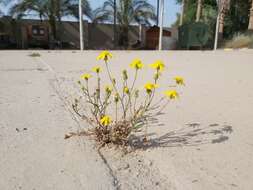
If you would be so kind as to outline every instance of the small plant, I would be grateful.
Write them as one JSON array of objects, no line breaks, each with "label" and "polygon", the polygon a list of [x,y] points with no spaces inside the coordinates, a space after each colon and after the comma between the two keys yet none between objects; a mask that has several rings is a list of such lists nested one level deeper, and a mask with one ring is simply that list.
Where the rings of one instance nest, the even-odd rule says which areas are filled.
[{"label": "small plant", "polygon": [[[134,75],[131,81],[127,70],[122,70],[122,77],[120,80],[116,80],[111,72],[109,67],[110,65],[109,61],[113,56],[109,51],[103,51],[96,59],[104,61],[104,67],[96,66],[91,69],[94,74],[87,73],[83,74],[78,82],[82,93],[82,96],[75,100],[72,106],[77,115],[86,120],[91,127],[86,134],[93,135],[99,143],[103,144],[110,143],[118,145],[127,145],[129,142],[129,137],[135,132],[144,129],[146,130],[150,119],[157,116],[166,106],[170,101],[179,98],[179,93],[175,90],[166,90],[158,102],[154,102],[154,98],[157,93],[156,89],[160,87],[159,81],[165,68],[165,64],[159,60],[149,66],[154,70],[154,75],[152,81],[145,84],[139,89],[136,86],[136,82],[139,75],[144,66],[144,65],[140,59],[133,60],[130,66],[134,71]],[[170,86],[174,88],[179,85],[185,85],[183,77],[177,76],[174,79],[176,85]],[[110,85],[104,85],[101,78],[101,73],[105,71],[110,81]],[[90,82],[93,77],[96,84],[94,91],[90,86]]]},{"label": "small plant", "polygon": [[31,57],[38,57],[42,56],[38,53],[32,53],[28,55]]}]

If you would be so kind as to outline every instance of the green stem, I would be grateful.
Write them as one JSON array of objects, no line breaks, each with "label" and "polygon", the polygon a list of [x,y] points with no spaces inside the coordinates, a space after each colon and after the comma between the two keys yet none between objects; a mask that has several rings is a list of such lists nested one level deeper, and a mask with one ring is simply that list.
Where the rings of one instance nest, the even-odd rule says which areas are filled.
[{"label": "green stem", "polygon": [[116,124],[118,120],[118,105],[116,101],[115,105],[116,103]]},{"label": "green stem", "polygon": [[135,74],[134,80],[132,84],[132,86],[130,91],[131,93],[133,89],[136,81],[137,79],[138,69],[136,69]]},{"label": "green stem", "polygon": [[[153,99],[156,91],[155,87],[154,90],[153,89],[152,94],[149,102],[147,106],[147,109],[149,107],[152,102]],[[156,86],[158,79],[158,78],[153,79],[155,80],[154,83]],[[158,68],[156,73],[158,76],[159,72],[159,71]]]},{"label": "green stem", "polygon": [[89,84],[87,79],[86,83],[87,91],[88,102],[93,106],[94,110],[93,112],[91,109],[91,113],[93,113],[93,117],[94,116],[96,121],[99,123],[97,116],[97,112],[95,111],[99,111],[99,107],[98,104],[97,104],[93,102],[91,96],[90,95],[89,88]]},{"label": "green stem", "polygon": [[[111,82],[116,93],[119,94],[115,84],[113,81],[112,76],[111,76],[107,61],[105,61],[107,73]],[[124,113],[124,104],[123,100],[119,95],[119,99],[121,103],[123,111]]]},{"label": "green stem", "polygon": [[135,85],[137,78],[138,73],[138,69],[136,69],[135,72],[134,80],[131,87],[129,91],[128,101],[127,101],[124,114],[125,117],[129,108],[130,105],[130,112],[131,110],[131,100],[133,93],[133,89]]}]

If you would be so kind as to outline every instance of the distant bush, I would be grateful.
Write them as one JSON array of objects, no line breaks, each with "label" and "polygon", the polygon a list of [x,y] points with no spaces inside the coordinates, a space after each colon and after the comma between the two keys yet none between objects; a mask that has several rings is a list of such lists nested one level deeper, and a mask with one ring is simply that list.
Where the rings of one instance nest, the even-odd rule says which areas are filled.
[{"label": "distant bush", "polygon": [[238,34],[235,36],[230,40],[225,43],[225,48],[253,48],[253,35],[247,34]]},{"label": "distant bush", "polygon": [[42,56],[38,53],[32,53],[28,55],[31,57],[38,57]]}]

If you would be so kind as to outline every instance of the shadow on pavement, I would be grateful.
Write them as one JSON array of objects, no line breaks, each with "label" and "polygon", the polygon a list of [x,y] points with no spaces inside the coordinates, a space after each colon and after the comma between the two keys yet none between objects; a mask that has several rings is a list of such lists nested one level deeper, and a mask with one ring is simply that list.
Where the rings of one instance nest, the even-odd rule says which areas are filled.
[{"label": "shadow on pavement", "polygon": [[191,123],[185,125],[187,126],[178,130],[172,131],[161,136],[157,137],[156,133],[150,133],[146,135],[136,136],[132,136],[130,140],[130,145],[135,149],[145,149],[159,147],[172,147],[195,146],[200,146],[206,144],[213,144],[222,143],[229,140],[229,136],[233,131],[232,126],[227,125],[211,124],[207,126],[203,126],[199,123]]}]

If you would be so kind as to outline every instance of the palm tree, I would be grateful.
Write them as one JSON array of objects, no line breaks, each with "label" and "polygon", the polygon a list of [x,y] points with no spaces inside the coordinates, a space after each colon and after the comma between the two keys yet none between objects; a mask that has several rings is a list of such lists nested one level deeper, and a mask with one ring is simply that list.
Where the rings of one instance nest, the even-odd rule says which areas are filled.
[{"label": "palm tree", "polygon": [[[55,39],[59,40],[59,35],[57,35],[57,21],[60,25],[62,17],[65,16],[72,15],[78,18],[78,0],[22,0],[12,6],[10,10],[10,14],[15,17],[20,18],[25,16],[31,12],[35,12],[40,18],[41,20],[45,19],[48,20],[52,34],[53,39]],[[89,17],[91,16],[91,9],[89,4],[87,0],[83,0],[83,13]],[[59,25],[58,27],[59,30]]]},{"label": "palm tree", "polygon": [[[204,8],[203,3],[204,0],[175,0],[177,4],[180,4],[182,8],[181,10],[181,14],[178,21],[176,21],[180,24],[181,23],[191,23],[197,20],[197,16],[199,20],[200,18]],[[199,7],[199,11],[197,10]]]},{"label": "palm tree", "polygon": [[222,40],[223,39],[224,27],[224,22],[225,16],[229,9],[230,5],[230,0],[220,0],[220,4],[218,5],[219,7],[219,13],[217,14],[221,14],[219,16],[220,21],[219,19],[219,40]]},{"label": "palm tree", "polygon": [[[152,23],[149,21],[155,21],[156,17],[155,10],[153,6],[146,0],[118,0],[116,5],[117,9],[116,16],[116,21],[118,25],[119,23],[119,44],[125,46],[123,47],[127,47],[129,42],[128,35],[130,27],[128,26],[131,24],[144,24],[149,25]],[[94,22],[101,22],[105,21],[113,23],[115,17],[114,16],[114,8],[115,4],[114,0],[106,0],[103,5],[103,6],[99,8],[95,11]]]}]

